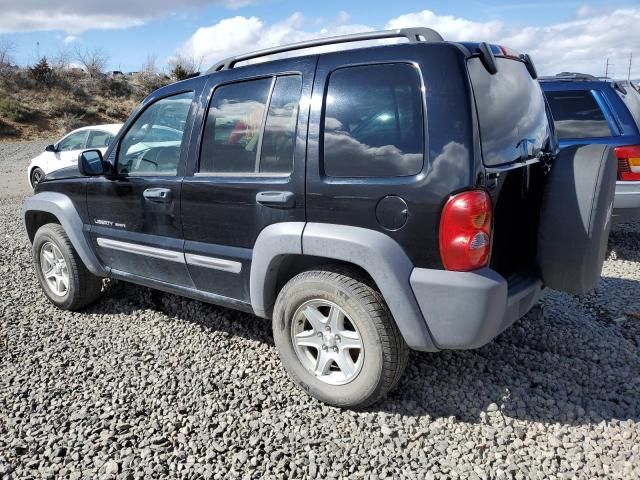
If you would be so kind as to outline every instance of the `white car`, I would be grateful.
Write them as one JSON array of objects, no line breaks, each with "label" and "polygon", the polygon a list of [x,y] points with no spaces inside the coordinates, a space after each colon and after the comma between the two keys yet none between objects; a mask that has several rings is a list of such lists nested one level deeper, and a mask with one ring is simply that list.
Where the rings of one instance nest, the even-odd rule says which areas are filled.
[{"label": "white car", "polygon": [[47,146],[44,152],[33,159],[27,168],[28,181],[32,189],[47,174],[52,171],[71,166],[76,165],[79,153],[87,149],[99,149],[104,154],[110,142],[120,129],[123,124],[106,124],[79,128],[67,134],[55,144]]}]

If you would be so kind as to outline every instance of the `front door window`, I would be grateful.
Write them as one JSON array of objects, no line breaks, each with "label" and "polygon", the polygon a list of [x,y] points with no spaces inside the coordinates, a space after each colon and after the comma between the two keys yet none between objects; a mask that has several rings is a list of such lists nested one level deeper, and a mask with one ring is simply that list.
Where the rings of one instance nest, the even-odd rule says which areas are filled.
[{"label": "front door window", "polygon": [[139,175],[176,175],[182,148],[184,132],[189,110],[194,96],[193,92],[187,92],[159,100],[150,106],[139,116],[123,138],[118,151],[117,166],[117,173],[130,176]]}]

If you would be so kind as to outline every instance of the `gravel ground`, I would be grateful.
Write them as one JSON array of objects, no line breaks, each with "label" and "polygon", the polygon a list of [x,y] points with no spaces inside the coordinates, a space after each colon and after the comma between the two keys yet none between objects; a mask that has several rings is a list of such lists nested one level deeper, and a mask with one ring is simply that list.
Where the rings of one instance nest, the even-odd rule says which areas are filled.
[{"label": "gravel ground", "polygon": [[584,299],[551,292],[544,300],[545,318],[526,317],[485,348],[472,351],[433,354],[413,353],[401,384],[382,402],[363,412],[343,411],[320,404],[294,388],[277,360],[269,323],[252,316],[122,283],[109,284],[102,300],[81,314],[58,311],[45,300],[36,282],[20,217],[20,202],[27,190],[23,172],[27,162],[46,142],[0,145],[0,173],[3,198],[0,202],[0,235],[4,235],[0,264],[0,478],[346,478],[640,478],[640,225],[621,225],[612,235],[611,250],[599,288]]}]

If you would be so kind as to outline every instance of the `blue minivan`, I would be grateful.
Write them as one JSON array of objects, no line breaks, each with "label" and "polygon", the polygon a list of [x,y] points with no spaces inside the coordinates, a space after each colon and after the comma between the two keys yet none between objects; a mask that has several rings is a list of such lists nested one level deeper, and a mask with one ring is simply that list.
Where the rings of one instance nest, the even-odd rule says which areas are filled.
[{"label": "blue minivan", "polygon": [[616,222],[640,220],[640,94],[629,82],[604,79],[584,74],[564,72],[555,76],[539,78],[554,118],[556,131],[562,147],[578,144],[608,144],[614,148],[618,161],[618,174],[613,215]]}]

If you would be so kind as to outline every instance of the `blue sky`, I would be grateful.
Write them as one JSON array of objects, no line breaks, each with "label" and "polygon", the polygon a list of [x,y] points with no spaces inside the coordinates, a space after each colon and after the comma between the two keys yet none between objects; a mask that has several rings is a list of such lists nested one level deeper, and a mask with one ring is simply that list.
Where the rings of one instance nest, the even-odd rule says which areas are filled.
[{"label": "blue sky", "polygon": [[[188,0],[170,3],[153,0],[61,0],[53,3],[48,0],[0,0],[0,41],[11,41],[15,61],[23,65],[33,63],[38,55],[53,56],[62,49],[103,48],[110,57],[109,69],[139,70],[148,55],[156,55],[159,68],[164,68],[167,60],[178,53],[202,59],[204,67],[225,55],[285,42],[348,32],[402,26],[436,26],[447,40],[485,40],[504,43],[522,51],[529,51],[544,73],[577,68],[600,75],[605,57],[611,57],[615,74],[626,76],[627,59],[633,48],[640,67],[639,5],[637,1],[620,0],[598,1],[490,1],[430,1],[398,0],[391,2],[354,1],[348,2],[331,0],[299,2],[280,0]],[[640,75],[640,68],[635,67],[634,76]]]}]

